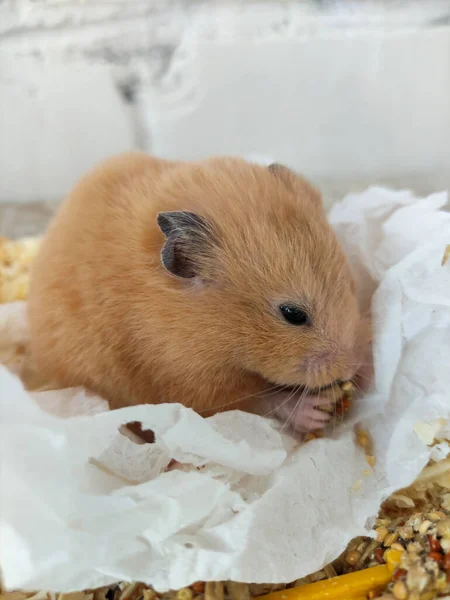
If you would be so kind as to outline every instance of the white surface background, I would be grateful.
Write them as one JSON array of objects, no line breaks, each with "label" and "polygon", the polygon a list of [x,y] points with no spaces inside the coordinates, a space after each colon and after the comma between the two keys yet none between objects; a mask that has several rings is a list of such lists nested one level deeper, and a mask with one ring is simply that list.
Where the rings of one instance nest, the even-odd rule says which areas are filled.
[{"label": "white surface background", "polygon": [[58,200],[87,168],[110,154],[136,147],[169,157],[194,158],[216,153],[271,155],[298,169],[323,186],[333,186],[344,191],[374,183],[408,186],[422,192],[450,187],[450,0],[403,1],[338,0],[273,2],[268,1],[124,0],[4,0],[0,5],[0,201]]}]

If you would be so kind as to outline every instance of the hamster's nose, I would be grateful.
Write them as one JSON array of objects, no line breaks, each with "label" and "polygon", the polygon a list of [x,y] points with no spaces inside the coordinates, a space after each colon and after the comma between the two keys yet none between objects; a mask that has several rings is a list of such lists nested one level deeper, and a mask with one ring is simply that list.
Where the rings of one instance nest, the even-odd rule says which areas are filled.
[{"label": "hamster's nose", "polygon": [[305,357],[303,364],[307,371],[312,371],[312,372],[329,367],[331,365],[336,361],[336,351],[330,348],[330,349],[318,351],[311,354]]},{"label": "hamster's nose", "polygon": [[341,378],[341,382],[344,383],[353,379],[355,376],[359,367],[351,367],[353,368],[348,368],[344,370],[343,375]]}]

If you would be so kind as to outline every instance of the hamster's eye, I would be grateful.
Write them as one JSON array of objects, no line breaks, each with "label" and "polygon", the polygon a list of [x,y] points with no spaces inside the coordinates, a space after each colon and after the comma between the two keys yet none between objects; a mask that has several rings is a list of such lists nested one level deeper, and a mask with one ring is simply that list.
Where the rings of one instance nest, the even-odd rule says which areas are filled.
[{"label": "hamster's eye", "polygon": [[280,305],[279,309],[285,320],[289,323],[293,325],[300,326],[309,325],[309,318],[307,313],[303,310],[297,306],[289,304]]}]

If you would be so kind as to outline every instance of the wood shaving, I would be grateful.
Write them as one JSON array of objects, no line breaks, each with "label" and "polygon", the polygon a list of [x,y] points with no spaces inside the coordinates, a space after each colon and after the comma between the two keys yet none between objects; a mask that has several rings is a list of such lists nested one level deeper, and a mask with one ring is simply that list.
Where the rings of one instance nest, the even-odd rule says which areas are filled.
[{"label": "wood shaving", "polygon": [[29,276],[29,271],[40,245],[40,238],[24,238],[16,241],[0,238],[0,303],[4,303],[19,300],[23,300],[28,296]]}]

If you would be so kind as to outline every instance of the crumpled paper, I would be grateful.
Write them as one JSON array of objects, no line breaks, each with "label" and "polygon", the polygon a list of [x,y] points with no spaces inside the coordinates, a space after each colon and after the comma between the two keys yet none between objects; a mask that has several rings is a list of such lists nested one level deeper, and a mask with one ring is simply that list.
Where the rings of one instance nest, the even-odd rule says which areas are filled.
[{"label": "crumpled paper", "polygon": [[[5,587],[67,591],[104,585],[120,580],[141,580],[161,591],[177,589],[198,580],[232,580],[250,582],[286,582],[310,574],[335,558],[353,536],[368,534],[381,502],[394,491],[411,484],[428,460],[432,451],[421,431],[449,431],[450,405],[450,264],[440,266],[445,246],[450,243],[450,214],[443,210],[448,198],[443,193],[418,200],[411,193],[372,188],[362,194],[348,196],[331,211],[330,218],[350,258],[361,285],[361,301],[367,305],[372,301],[376,391],[355,402],[353,414],[326,437],[300,446],[281,432],[275,422],[233,410],[206,420],[180,405],[140,406],[109,412],[103,401],[80,389],[26,393],[19,379],[5,368],[0,368],[0,433],[1,455],[0,505],[0,563]],[[361,449],[355,444],[353,427],[357,421],[370,431],[375,443],[376,466],[370,470]],[[156,434],[155,444],[137,445],[118,431],[122,424],[138,420]],[[5,310],[23,325],[24,306],[0,307],[0,335],[7,330]]]}]

